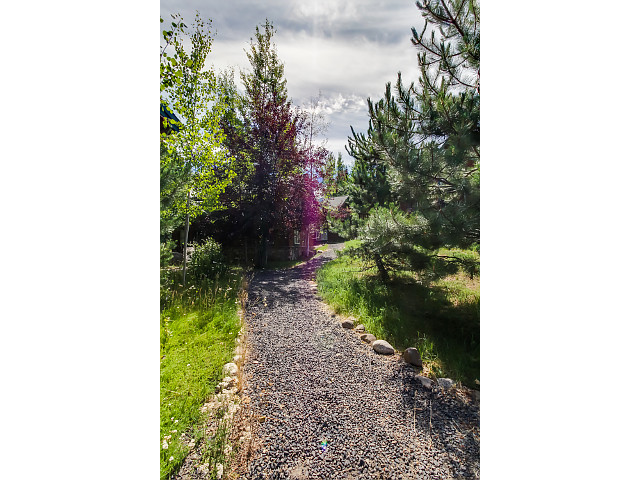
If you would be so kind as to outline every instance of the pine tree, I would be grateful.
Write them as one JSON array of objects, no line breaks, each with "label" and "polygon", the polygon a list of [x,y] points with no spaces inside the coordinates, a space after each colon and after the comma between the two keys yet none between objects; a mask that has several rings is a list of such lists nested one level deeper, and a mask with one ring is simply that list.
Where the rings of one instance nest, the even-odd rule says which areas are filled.
[{"label": "pine tree", "polygon": [[[414,28],[412,43],[419,49],[418,60],[421,71],[419,83],[405,87],[399,73],[394,96],[388,83],[383,99],[375,103],[369,100],[370,126],[367,137],[355,135],[349,142],[358,148],[356,153],[368,157],[369,164],[381,163],[390,186],[392,199],[401,209],[394,206],[372,210],[366,224],[360,230],[365,254],[374,259],[383,278],[388,278],[386,270],[389,266],[423,271],[437,259],[436,250],[443,246],[468,247],[479,243],[479,155],[480,55],[479,6],[472,0],[425,0],[417,4],[425,20],[424,28],[419,35]],[[460,258],[451,261],[465,263]],[[471,270],[476,266],[466,264]]]}]

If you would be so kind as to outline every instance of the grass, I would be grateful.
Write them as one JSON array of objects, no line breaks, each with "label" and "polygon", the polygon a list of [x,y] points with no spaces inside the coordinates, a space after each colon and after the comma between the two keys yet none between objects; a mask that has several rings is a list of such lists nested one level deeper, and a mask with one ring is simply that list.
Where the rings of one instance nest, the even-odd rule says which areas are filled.
[{"label": "grass", "polygon": [[193,286],[181,291],[171,291],[161,315],[160,338],[161,342],[160,381],[161,406],[160,411],[160,438],[161,478],[167,478],[180,467],[189,450],[179,439],[183,433],[198,440],[202,438],[201,424],[204,419],[200,409],[214,391],[216,386],[222,379],[222,366],[233,360],[235,340],[241,325],[237,312],[239,307],[239,292],[242,286],[243,274],[236,268],[223,278],[213,281],[204,281],[199,287]]},{"label": "grass", "polygon": [[[471,279],[462,271],[453,272],[427,285],[421,283],[407,272],[396,274],[389,286],[385,286],[376,275],[376,270],[363,260],[346,255],[324,265],[317,274],[318,292],[338,313],[352,315],[365,325],[367,331],[390,342],[399,351],[412,346],[418,349],[423,360],[425,373],[433,377],[445,376],[461,382],[469,387],[478,388],[475,381],[480,379],[479,275]],[[474,251],[442,250],[441,255],[461,254],[479,256]],[[345,251],[358,245],[358,240],[345,243]]]},{"label": "grass", "polygon": [[321,253],[327,250],[328,248],[328,244],[323,244],[321,245],[315,246],[314,248],[316,252],[317,253]]}]

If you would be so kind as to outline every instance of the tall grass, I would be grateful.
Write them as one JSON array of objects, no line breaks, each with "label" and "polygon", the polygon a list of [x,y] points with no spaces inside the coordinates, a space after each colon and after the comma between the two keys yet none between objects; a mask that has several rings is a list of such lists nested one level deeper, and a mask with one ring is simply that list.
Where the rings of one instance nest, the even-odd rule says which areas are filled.
[{"label": "tall grass", "polygon": [[[398,351],[412,346],[418,349],[423,360],[425,373],[432,376],[445,376],[477,388],[475,380],[480,378],[479,368],[480,360],[479,309],[480,295],[478,274],[472,279],[461,271],[455,271],[426,285],[408,272],[398,272],[387,287],[377,276],[375,268],[363,260],[343,254],[335,260],[326,264],[317,273],[318,292],[337,312],[354,316],[375,336],[389,341]],[[443,256],[458,253],[478,256],[474,251],[457,252],[442,250]],[[348,252],[349,246],[356,246],[356,242],[347,242],[344,249]]]},{"label": "tall grass", "polygon": [[160,426],[161,478],[167,478],[180,467],[188,452],[188,447],[180,440],[181,436],[200,439],[202,432],[197,431],[204,417],[200,409],[222,378],[222,366],[233,359],[236,338],[241,325],[237,312],[239,307],[239,292],[242,286],[243,274],[239,269],[233,269],[225,275],[212,280],[205,279],[187,288],[166,288],[164,303],[160,318],[160,393],[161,397]]}]

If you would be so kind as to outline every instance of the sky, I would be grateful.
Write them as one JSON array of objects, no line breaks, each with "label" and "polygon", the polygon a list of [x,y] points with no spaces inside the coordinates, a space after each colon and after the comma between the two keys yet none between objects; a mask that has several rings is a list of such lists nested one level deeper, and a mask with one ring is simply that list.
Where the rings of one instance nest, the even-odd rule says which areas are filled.
[{"label": "sky", "polygon": [[394,84],[400,70],[405,81],[416,81],[418,76],[416,50],[411,43],[411,27],[422,29],[423,21],[414,0],[310,0],[303,1],[286,0],[160,0],[161,16],[167,20],[172,13],[180,13],[189,25],[198,10],[204,19],[211,19],[217,32],[211,56],[214,68],[219,71],[232,67],[236,72],[249,69],[250,65],[245,52],[258,24],[264,24],[266,18],[274,24],[277,32],[274,38],[280,60],[284,63],[289,95],[295,105],[303,107],[317,97],[328,126],[326,132],[326,148],[337,155],[340,151],[347,165],[353,165],[353,160],[345,150],[351,126],[358,132],[366,132],[368,125],[367,98],[377,100],[382,98],[387,81]]}]

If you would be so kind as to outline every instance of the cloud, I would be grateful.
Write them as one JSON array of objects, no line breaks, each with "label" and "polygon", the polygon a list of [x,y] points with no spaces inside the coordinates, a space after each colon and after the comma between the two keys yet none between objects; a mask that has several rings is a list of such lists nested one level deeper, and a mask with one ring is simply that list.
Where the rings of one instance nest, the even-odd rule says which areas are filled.
[{"label": "cloud", "polygon": [[284,63],[288,92],[295,105],[302,106],[321,93],[321,109],[330,125],[328,131],[330,150],[343,152],[352,124],[357,132],[366,131],[368,122],[366,100],[369,96],[374,100],[381,98],[387,82],[395,83],[400,70],[406,83],[418,78],[416,52],[410,42],[410,27],[421,28],[423,21],[413,0],[247,0],[224,1],[220,0],[161,0],[161,15],[167,19],[172,12],[181,12],[188,24],[198,10],[204,18],[212,18],[217,32],[212,51],[212,63],[218,71],[233,67],[236,71],[250,67],[245,51],[257,25],[268,19],[275,24],[277,32],[274,38],[280,60]]},{"label": "cloud", "polygon": [[325,115],[329,115],[346,110],[353,111],[363,110],[367,107],[364,98],[356,95],[352,95],[345,97],[340,93],[329,98],[322,97],[318,98],[317,103],[308,102],[302,105],[302,109],[307,112],[316,112]]}]

